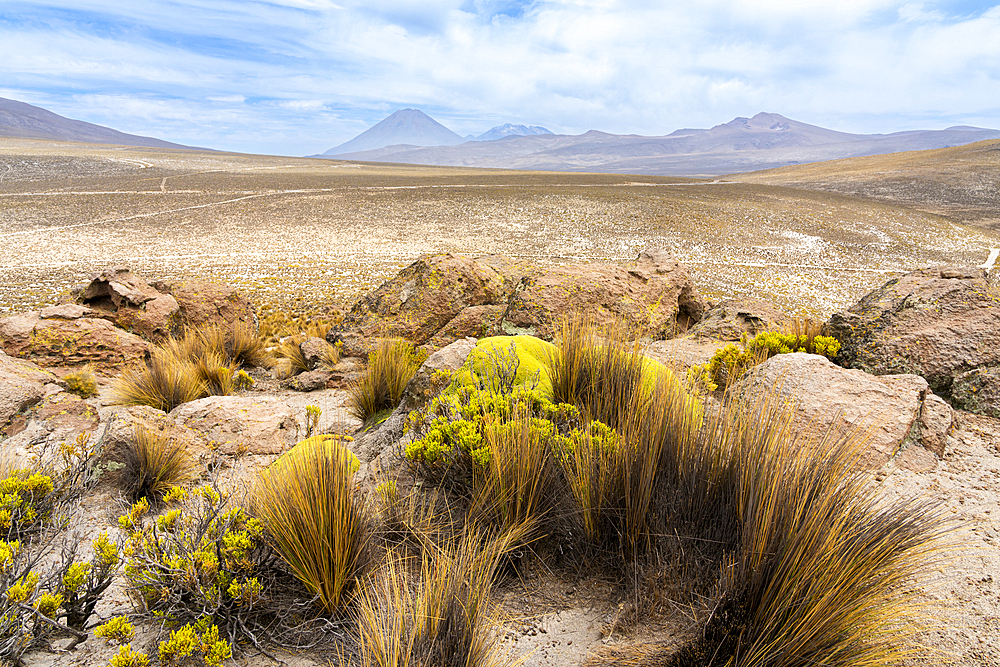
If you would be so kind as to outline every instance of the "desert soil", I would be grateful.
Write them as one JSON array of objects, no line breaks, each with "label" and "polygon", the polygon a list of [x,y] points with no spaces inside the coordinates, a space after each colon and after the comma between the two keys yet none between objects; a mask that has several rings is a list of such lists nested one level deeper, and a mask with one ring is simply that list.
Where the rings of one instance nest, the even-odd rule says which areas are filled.
[{"label": "desert soil", "polygon": [[51,303],[58,294],[112,264],[126,264],[145,278],[212,277],[247,290],[257,300],[300,312],[349,302],[421,255],[434,252],[501,253],[547,264],[586,261],[626,261],[648,246],[665,248],[691,269],[697,286],[710,297],[751,296],[768,299],[789,311],[822,316],[846,306],[890,277],[932,263],[980,264],[1000,241],[997,231],[964,226],[932,213],[844,196],[767,185],[640,176],[524,172],[359,163],[216,153],[101,147],[0,138],[0,315]]}]

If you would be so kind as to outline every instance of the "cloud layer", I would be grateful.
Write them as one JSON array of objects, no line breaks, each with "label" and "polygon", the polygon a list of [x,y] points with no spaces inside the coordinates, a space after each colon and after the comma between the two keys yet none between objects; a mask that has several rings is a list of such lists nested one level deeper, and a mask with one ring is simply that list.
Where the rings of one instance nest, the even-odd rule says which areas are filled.
[{"label": "cloud layer", "polygon": [[298,155],[320,152],[354,136],[398,108],[419,107],[459,134],[478,133],[503,122],[543,125],[557,132],[579,133],[592,128],[614,133],[665,134],[681,127],[706,127],[766,110],[843,131],[876,132],[966,124],[1000,128],[1000,5],[962,1],[913,3],[884,0],[814,0],[806,4],[765,0],[705,0],[695,3],[666,0],[270,0],[150,0],[133,4],[107,0],[51,0],[45,3],[12,1],[0,7],[0,96],[26,101],[70,117],[177,142],[239,151]]}]

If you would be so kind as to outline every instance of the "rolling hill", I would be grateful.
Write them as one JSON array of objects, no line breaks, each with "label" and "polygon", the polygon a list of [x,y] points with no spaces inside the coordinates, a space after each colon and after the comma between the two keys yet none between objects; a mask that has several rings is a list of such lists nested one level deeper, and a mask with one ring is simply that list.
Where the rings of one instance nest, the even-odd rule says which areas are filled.
[{"label": "rolling hill", "polygon": [[172,143],[154,138],[124,133],[110,128],[82,121],[70,119],[33,105],[0,97],[0,137],[20,138],[100,144],[110,144],[159,148],[191,149],[193,147]]}]

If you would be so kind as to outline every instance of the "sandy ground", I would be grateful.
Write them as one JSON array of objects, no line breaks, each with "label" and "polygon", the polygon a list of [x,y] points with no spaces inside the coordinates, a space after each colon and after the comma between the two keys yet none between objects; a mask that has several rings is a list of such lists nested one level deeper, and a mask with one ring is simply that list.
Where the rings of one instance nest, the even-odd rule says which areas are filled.
[{"label": "sandy ground", "polygon": [[291,311],[348,303],[421,255],[434,252],[501,253],[545,264],[587,261],[627,261],[649,246],[667,249],[689,267],[701,292],[713,297],[754,296],[771,300],[789,311],[823,315],[846,306],[893,275],[932,263],[980,264],[1000,241],[999,232],[959,225],[935,214],[842,196],[766,185],[617,175],[542,173],[350,163],[320,160],[58,144],[0,139],[0,315],[51,303],[58,294],[110,265],[125,264],[148,279],[197,276],[214,278],[248,290],[258,303],[274,302]]}]

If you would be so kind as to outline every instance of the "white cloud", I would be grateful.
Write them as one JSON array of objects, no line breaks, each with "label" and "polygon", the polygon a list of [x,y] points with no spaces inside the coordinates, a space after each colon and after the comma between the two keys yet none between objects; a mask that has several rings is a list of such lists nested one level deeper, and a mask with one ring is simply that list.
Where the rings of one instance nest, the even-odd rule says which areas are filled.
[{"label": "white cloud", "polygon": [[[0,76],[9,88],[61,100],[57,113],[90,100],[75,116],[132,131],[144,121],[151,125],[139,133],[156,133],[159,121],[178,133],[171,140],[192,136],[203,144],[250,151],[257,141],[267,152],[313,153],[350,138],[398,107],[419,106],[462,135],[506,121],[545,125],[556,131],[581,132],[588,129],[661,135],[679,127],[706,126],[765,110],[850,131],[880,131],[969,121],[1000,127],[1000,9],[956,14],[951,3],[880,0],[817,0],[809,3],[778,0],[706,0],[700,4],[656,0],[429,0],[419,3],[408,0],[273,0],[269,1],[203,0],[181,4],[164,0],[126,4],[104,0],[52,0],[45,4],[17,2],[6,16],[0,9]],[[101,110],[97,104],[137,100]],[[185,117],[196,126],[184,130]]]}]

